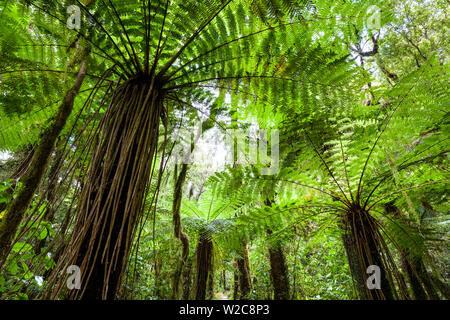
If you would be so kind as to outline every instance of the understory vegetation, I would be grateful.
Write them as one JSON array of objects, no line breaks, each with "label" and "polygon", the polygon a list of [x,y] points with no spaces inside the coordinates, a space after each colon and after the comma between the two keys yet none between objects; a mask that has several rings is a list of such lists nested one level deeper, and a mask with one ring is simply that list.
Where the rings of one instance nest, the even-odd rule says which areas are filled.
[{"label": "understory vegetation", "polygon": [[0,300],[28,299],[263,300],[365,299],[370,300],[445,300],[450,298],[449,269],[449,170],[450,126],[448,1],[389,0],[347,1],[310,0],[0,0]]}]

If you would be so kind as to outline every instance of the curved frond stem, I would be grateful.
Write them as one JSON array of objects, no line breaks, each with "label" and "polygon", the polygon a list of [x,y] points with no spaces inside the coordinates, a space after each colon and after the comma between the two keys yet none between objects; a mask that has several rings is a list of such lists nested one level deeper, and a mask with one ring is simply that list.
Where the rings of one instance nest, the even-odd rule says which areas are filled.
[{"label": "curved frond stem", "polygon": [[[92,41],[82,33],[81,32],[74,29],[77,35],[82,37],[87,41],[95,48],[99,50],[108,57],[109,60],[113,62],[120,67],[125,74],[125,75],[129,77],[130,75],[129,71],[125,67],[121,62],[114,58],[110,55],[107,52]],[[66,25],[66,22],[62,20],[55,15],[49,12],[38,5],[34,2],[30,0],[30,4],[32,5],[39,10],[47,14],[51,17],[52,17],[64,25]]]},{"label": "curved frond stem", "polygon": [[[135,65],[137,69],[138,73],[139,72],[143,71],[133,45],[131,41],[127,31],[121,18],[111,0],[108,0],[114,12],[115,16],[116,16],[123,31],[124,32],[128,42],[133,54],[135,61]],[[129,56],[131,57],[131,56],[127,48],[125,41],[124,42],[121,35],[121,40]]]},{"label": "curved frond stem", "polygon": [[163,22],[161,26],[160,33],[158,41],[157,50],[156,48],[155,56],[152,67],[151,74],[153,74],[157,66],[162,49],[161,46],[161,41],[163,36],[166,20],[168,12],[168,8],[170,0],[166,0],[165,9],[163,18]]},{"label": "curved frond stem", "polygon": [[371,198],[374,193],[379,187],[389,176],[385,176],[387,177],[382,178],[377,184],[371,191],[366,199],[364,203],[363,208],[366,209],[367,205],[369,202]]},{"label": "curved frond stem", "polygon": [[[403,162],[398,165],[399,169],[400,171],[401,169],[401,168],[405,163],[406,161],[410,160],[427,151],[437,145],[449,139],[450,139],[450,137],[446,137],[432,144],[423,150],[422,150],[409,158],[404,160]],[[450,151],[450,150],[445,150],[445,152],[446,152]],[[408,166],[407,164],[406,166]]]},{"label": "curved frond stem", "polygon": [[[412,159],[435,146],[448,139],[450,138],[444,138],[435,143],[416,154],[409,158],[403,161],[398,167],[398,171],[404,170],[410,166],[419,163],[425,159],[429,159],[431,157],[427,157],[405,164],[405,162]],[[391,176],[389,175],[385,175],[377,184],[371,191],[366,199],[363,207],[365,208],[373,194],[380,185],[387,179],[391,178]],[[441,152],[437,155],[443,155],[449,152],[450,150],[445,150]]]},{"label": "curved frond stem", "polygon": [[304,131],[307,138],[312,146],[314,151],[318,156],[326,168],[328,172],[337,186],[341,192],[345,199],[345,201],[342,199],[343,202],[349,205],[350,205],[351,202],[349,200],[347,196],[338,182],[327,163],[326,162],[323,158],[319,151],[316,147],[306,130]]},{"label": "curved frond stem", "polygon": [[343,148],[342,141],[341,137],[339,137],[340,147],[343,162],[345,178],[347,183],[348,189],[352,202],[354,202],[353,194],[352,194],[349,177],[348,176],[347,166],[345,158],[345,156]]},{"label": "curved frond stem", "polygon": [[[390,114],[387,118],[385,125],[377,137],[367,157],[365,162],[359,179],[356,197],[356,200],[358,203],[362,192],[362,182],[368,163],[375,148],[380,138],[387,128],[393,116],[400,106],[405,100],[406,98],[412,90],[416,85],[415,82],[408,90],[404,95],[397,105]],[[422,73],[424,72],[422,69]]]},{"label": "curved frond stem", "polygon": [[178,68],[168,75],[168,82],[177,79],[172,77],[187,66],[210,53],[215,51],[223,47],[235,42],[251,37],[267,31],[272,31],[277,28],[294,24],[296,24],[299,22],[293,22],[289,23],[286,23],[256,31],[249,34],[231,40],[217,46],[201,54],[190,60]]},{"label": "curved frond stem", "polygon": [[[217,64],[226,62],[243,58],[251,58],[262,57],[260,56],[252,56],[244,55],[246,56],[241,56],[233,57],[221,60],[216,61],[206,64],[194,69],[188,71],[188,73],[190,73],[207,68]],[[185,74],[183,74],[179,76],[174,78],[166,83],[177,80],[185,76]]]},{"label": "curved frond stem", "polygon": [[184,51],[211,22],[225,9],[232,0],[226,0],[222,5],[217,12],[213,14],[210,18],[197,29],[183,45],[179,50],[163,67],[159,72],[158,75],[162,77],[169,69]]},{"label": "curved frond stem", "polygon": [[[201,80],[185,83],[171,87],[167,88],[167,90],[177,89],[196,85],[200,83],[211,81],[227,80],[240,79],[272,79],[284,81],[289,81],[299,83],[303,83],[306,81],[298,79],[281,77],[265,75],[237,75],[235,76],[228,76],[209,78]],[[337,85],[319,83],[313,82],[308,83],[314,84],[331,87],[341,87]]]},{"label": "curved frond stem", "polygon": [[370,211],[375,205],[381,201],[394,195],[402,192],[408,190],[419,188],[426,186],[433,185],[441,183],[448,183],[448,181],[435,181],[437,182],[432,182],[419,185],[400,189],[394,192],[384,196],[375,201],[367,210],[368,211]]},{"label": "curved frond stem", "polygon": [[[63,74],[67,73],[74,74],[78,74],[75,72],[69,72],[62,70],[42,69],[21,69],[17,70],[12,70],[0,71],[0,74],[7,74],[25,72],[43,72],[58,73]],[[87,73],[86,76],[93,77],[91,78],[101,79],[108,82],[115,83],[113,80],[105,79],[104,79],[100,76],[98,76]]]},{"label": "curved frond stem", "polygon": [[246,91],[242,90],[239,88],[233,88],[217,85],[198,85],[195,87],[206,88],[223,89],[231,91],[235,91],[237,93],[242,93],[250,95],[254,97],[255,99],[256,100],[261,98],[257,95],[253,93]]}]

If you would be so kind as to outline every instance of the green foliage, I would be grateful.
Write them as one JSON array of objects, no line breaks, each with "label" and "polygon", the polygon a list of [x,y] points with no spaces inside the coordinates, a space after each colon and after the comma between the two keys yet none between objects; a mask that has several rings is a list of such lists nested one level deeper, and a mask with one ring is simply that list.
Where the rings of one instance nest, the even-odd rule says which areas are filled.
[{"label": "green foliage", "polygon": [[[279,129],[280,172],[275,175],[261,175],[262,161],[227,165],[224,170],[212,174],[199,163],[190,164],[183,195],[181,214],[183,228],[190,240],[190,260],[195,256],[195,243],[203,236],[214,240],[216,268],[224,272],[230,291],[235,274],[239,273],[233,262],[243,258],[243,243],[247,243],[252,281],[251,300],[272,298],[268,248],[275,243],[282,245],[286,258],[292,299],[352,299],[358,297],[343,245],[343,217],[357,204],[375,219],[382,238],[396,265],[401,265],[405,258],[422,260],[431,275],[448,283],[448,157],[449,145],[448,26],[444,24],[448,13],[445,1],[435,0],[422,4],[417,1],[298,1],[290,0],[238,1],[200,0],[0,1],[0,151],[16,152],[37,142],[71,83],[82,52],[90,48],[87,79],[75,103],[74,111],[61,136],[66,143],[61,168],[57,174],[56,201],[49,200],[50,176],[36,198],[18,237],[0,277],[0,294],[9,299],[33,298],[42,288],[36,279],[55,265],[52,254],[68,240],[55,226],[72,229],[71,210],[77,206],[93,150],[99,143],[102,134],[97,130],[103,115],[107,114],[114,88],[126,81],[155,80],[164,104],[157,154],[145,204],[146,215],[140,221],[119,297],[133,299],[170,299],[173,279],[181,255],[179,241],[173,236],[172,209],[174,195],[172,142],[165,139],[173,132],[189,128],[199,117],[204,118],[203,131],[211,129],[226,133],[228,129]],[[79,5],[82,15],[81,30],[69,30],[66,26],[68,4]],[[0,182],[0,205],[7,205],[14,196],[9,190],[13,180]],[[372,29],[367,25],[374,5],[381,10],[379,27]],[[46,206],[56,210],[53,222],[43,219]],[[215,272],[215,283],[222,281],[221,272]],[[45,243],[40,252],[33,252],[39,242]],[[402,266],[398,269],[407,280],[407,270]]]}]

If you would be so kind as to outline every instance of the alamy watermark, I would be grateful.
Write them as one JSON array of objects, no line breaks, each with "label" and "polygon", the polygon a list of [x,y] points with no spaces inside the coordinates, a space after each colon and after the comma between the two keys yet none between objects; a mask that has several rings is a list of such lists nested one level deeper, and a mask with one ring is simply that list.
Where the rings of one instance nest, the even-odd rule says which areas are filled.
[{"label": "alamy watermark", "polygon": [[[381,28],[381,9],[375,5],[371,5],[364,11],[358,16],[363,19],[365,25],[368,30],[377,30]],[[79,6],[75,5],[70,5],[67,9],[67,13],[69,16],[67,20],[67,27],[72,30],[81,30],[81,10]],[[342,19],[337,14],[335,17],[337,25]],[[315,15],[316,10],[317,11],[313,5],[314,9],[313,11]]]},{"label": "alamy watermark", "polygon": [[371,274],[368,278],[366,282],[367,288],[370,290],[377,289],[381,289],[381,270],[379,266],[375,265],[369,265],[366,271],[367,274]]},{"label": "alamy watermark", "polygon": [[173,152],[175,163],[180,164],[195,164],[213,167],[212,161],[219,161],[221,165],[255,165],[260,168],[261,175],[273,175],[278,174],[280,169],[279,162],[279,129],[254,129],[246,131],[239,129],[230,129],[218,134],[213,138],[217,140],[207,142],[212,149],[201,155],[194,155],[193,152],[196,145],[204,143],[209,139],[203,135],[200,121],[195,127],[184,129],[179,129],[175,131],[171,138],[175,145]]},{"label": "alamy watermark", "polygon": [[70,275],[67,280],[66,284],[68,289],[73,290],[73,289],[77,289],[77,290],[81,288],[81,278],[80,267],[76,265],[71,265],[67,268],[66,273],[70,274]]},{"label": "alamy watermark", "polygon": [[378,6],[374,5],[372,5],[367,9],[366,14],[368,16],[365,22],[366,22],[366,26],[368,30],[377,30],[381,28],[381,10]]},{"label": "alamy watermark", "polygon": [[80,30],[81,28],[81,12],[80,7],[79,7],[75,5],[70,5],[67,9],[67,13],[71,15],[69,17],[67,20],[67,28],[73,30],[73,29]]}]

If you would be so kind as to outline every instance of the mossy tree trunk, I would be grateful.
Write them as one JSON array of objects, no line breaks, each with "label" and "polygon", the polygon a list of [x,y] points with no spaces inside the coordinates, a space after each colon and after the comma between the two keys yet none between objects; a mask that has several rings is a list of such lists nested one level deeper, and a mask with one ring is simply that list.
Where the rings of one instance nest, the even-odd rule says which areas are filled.
[{"label": "mossy tree trunk", "polygon": [[22,185],[15,199],[10,203],[2,220],[0,227],[0,269],[5,261],[10,250],[10,246],[14,238],[21,221],[33,198],[35,193],[41,182],[46,171],[56,140],[64,127],[72,111],[75,99],[84,80],[86,73],[86,56],[82,62],[74,84],[71,89],[67,92],[58,110],[57,114],[50,125],[45,130],[34,153],[29,169],[21,180]]},{"label": "mossy tree trunk", "polygon": [[[271,281],[273,286],[274,292],[274,300],[289,300],[290,294],[290,287],[288,275],[288,271],[283,250],[280,242],[276,241],[270,244],[268,250],[269,251],[270,269]],[[266,206],[271,206],[275,202],[268,198],[264,202]],[[269,236],[274,232],[270,229],[265,230]]]},{"label": "mossy tree trunk", "polygon": [[177,165],[175,171],[175,175],[176,179],[173,204],[173,220],[175,237],[181,241],[182,247],[182,253],[181,258],[173,276],[172,295],[172,299],[178,299],[180,296],[181,289],[180,287],[182,274],[188,258],[189,256],[189,238],[183,231],[180,214],[182,195],[182,188],[185,181],[188,168],[188,165],[184,163],[181,167],[180,173],[177,177]]}]

